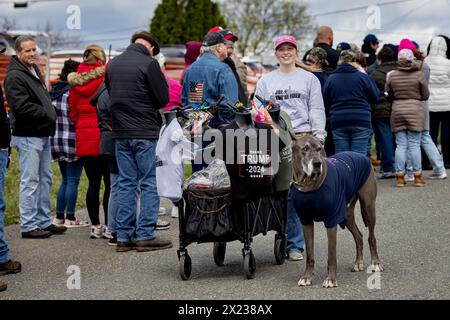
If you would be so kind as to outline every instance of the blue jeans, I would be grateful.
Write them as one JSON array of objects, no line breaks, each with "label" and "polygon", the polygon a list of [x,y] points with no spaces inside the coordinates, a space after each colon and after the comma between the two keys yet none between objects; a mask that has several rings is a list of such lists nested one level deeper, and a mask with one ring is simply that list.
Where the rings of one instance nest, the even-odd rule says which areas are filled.
[{"label": "blue jeans", "polygon": [[[426,131],[422,131],[421,140],[421,146],[423,150],[428,158],[434,172],[438,174],[445,172],[445,168],[442,154],[439,151],[433,141],[428,130],[424,130]],[[406,171],[410,172],[412,169],[409,165]],[[408,157],[409,163],[411,162]]]},{"label": "blue jeans", "polygon": [[421,132],[405,131],[401,131],[396,133],[395,132],[396,142],[397,146],[395,152],[395,168],[396,172],[400,173],[404,173],[406,165],[407,159],[411,160],[413,172],[421,172],[421,153],[420,148],[421,136]]},{"label": "blue jeans", "polygon": [[292,251],[296,251],[303,252],[304,250],[304,242],[303,229],[300,220],[296,211],[293,205],[293,202],[290,194],[288,198],[287,217],[286,227],[287,241],[287,253]]},{"label": "blue jeans", "polygon": [[372,131],[370,128],[362,127],[341,127],[333,130],[333,137],[335,145],[335,149],[336,153],[347,151],[351,151],[367,155],[367,147],[370,136]]},{"label": "blue jeans", "polygon": [[5,204],[4,197],[3,193],[6,173],[6,169],[8,158],[8,150],[0,150],[0,263],[4,263],[10,260],[9,251],[7,243],[4,239],[4,214],[6,205]]},{"label": "blue jeans", "polygon": [[59,166],[61,172],[62,180],[57,196],[56,213],[58,218],[62,219],[64,218],[64,214],[66,211],[68,217],[74,217],[77,198],[78,192],[78,187],[83,167],[82,161],[79,160],[71,162],[61,161],[58,162]]},{"label": "blue jeans", "polygon": [[30,137],[12,136],[12,145],[18,150],[19,156],[19,163],[21,175],[20,187],[19,208],[21,219],[21,232],[28,232],[39,228],[42,229],[46,228],[52,224],[50,219],[51,205],[51,199],[50,192],[52,180],[51,157],[51,149],[48,137]]},{"label": "blue jeans", "polygon": [[119,174],[111,173],[110,174],[110,184],[111,182],[110,189],[109,205],[108,212],[108,229],[111,233],[115,233],[116,231],[116,221],[118,206],[118,202],[119,196],[118,198],[119,188]]},{"label": "blue jeans", "polygon": [[394,164],[394,138],[391,129],[389,121],[379,120],[373,120],[376,145],[380,148],[381,156],[381,166],[382,172],[391,173],[395,173]]},{"label": "blue jeans", "polygon": [[[156,178],[156,148],[157,140],[123,139],[116,139],[116,154],[119,171],[119,190],[118,194],[119,200],[116,221],[116,226],[117,240],[121,242],[130,242],[134,234],[137,240],[148,240],[154,238],[160,201],[157,191]],[[136,217],[138,185],[140,189],[140,214]]]}]

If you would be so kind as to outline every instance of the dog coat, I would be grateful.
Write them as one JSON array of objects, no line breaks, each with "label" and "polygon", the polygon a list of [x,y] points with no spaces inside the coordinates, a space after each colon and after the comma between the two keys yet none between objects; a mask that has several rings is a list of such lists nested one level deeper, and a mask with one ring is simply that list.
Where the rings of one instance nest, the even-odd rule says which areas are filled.
[{"label": "dog coat", "polygon": [[353,152],[342,152],[325,159],[327,167],[327,175],[322,185],[319,189],[309,192],[301,192],[296,189],[294,185],[290,188],[294,207],[303,225],[307,225],[313,223],[313,221],[323,221],[326,228],[332,228],[339,224],[341,228],[345,228],[347,209],[348,204],[361,186],[366,182],[372,169],[369,159],[365,156],[361,154]]}]

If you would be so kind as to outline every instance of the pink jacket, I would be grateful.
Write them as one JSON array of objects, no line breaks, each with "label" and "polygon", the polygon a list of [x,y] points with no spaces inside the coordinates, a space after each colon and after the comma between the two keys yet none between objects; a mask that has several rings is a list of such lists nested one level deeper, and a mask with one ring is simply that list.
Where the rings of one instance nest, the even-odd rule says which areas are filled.
[{"label": "pink jacket", "polygon": [[179,82],[175,80],[168,77],[165,78],[168,80],[170,90],[169,91],[169,102],[165,107],[165,111],[168,111],[173,107],[182,105],[181,99],[182,87]]}]

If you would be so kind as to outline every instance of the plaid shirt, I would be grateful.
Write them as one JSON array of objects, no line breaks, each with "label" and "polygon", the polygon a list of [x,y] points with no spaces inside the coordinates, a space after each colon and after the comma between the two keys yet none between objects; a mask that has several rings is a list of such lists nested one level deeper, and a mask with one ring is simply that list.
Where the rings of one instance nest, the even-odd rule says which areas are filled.
[{"label": "plaid shirt", "polygon": [[67,92],[58,99],[52,101],[56,111],[57,116],[56,123],[56,129],[55,134],[50,140],[53,161],[64,161],[71,162],[77,160],[76,153],[76,147],[75,124],[69,119],[68,100],[69,93]]}]

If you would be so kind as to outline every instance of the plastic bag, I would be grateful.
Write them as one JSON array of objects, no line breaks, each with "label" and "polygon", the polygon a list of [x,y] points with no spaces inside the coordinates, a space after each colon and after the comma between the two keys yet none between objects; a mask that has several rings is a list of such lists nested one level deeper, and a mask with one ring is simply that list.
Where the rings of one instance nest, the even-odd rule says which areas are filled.
[{"label": "plastic bag", "polygon": [[216,159],[210,163],[206,169],[193,173],[190,178],[187,179],[184,185],[184,189],[203,189],[207,188],[216,189],[226,189],[231,187],[230,177],[229,177],[226,166],[224,161],[220,159]]}]

